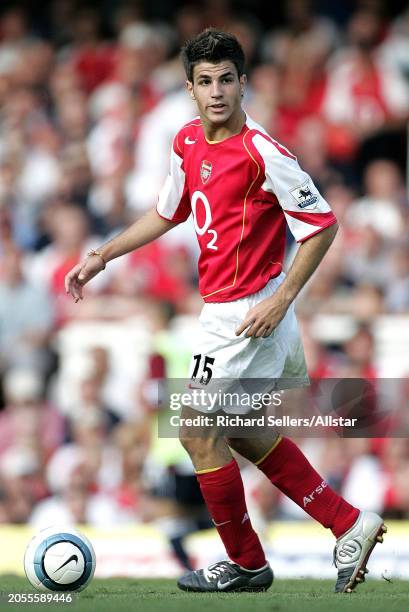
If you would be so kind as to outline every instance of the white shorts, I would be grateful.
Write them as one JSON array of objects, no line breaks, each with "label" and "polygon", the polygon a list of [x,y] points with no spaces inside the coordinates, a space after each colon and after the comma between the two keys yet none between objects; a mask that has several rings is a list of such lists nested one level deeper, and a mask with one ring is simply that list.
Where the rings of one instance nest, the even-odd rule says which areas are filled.
[{"label": "white shorts", "polygon": [[196,368],[196,382],[203,375],[207,378],[207,373],[203,371],[206,356],[212,373],[212,385],[223,379],[226,388],[226,381],[237,381],[245,379],[258,379],[265,384],[269,381],[269,391],[304,386],[309,384],[303,349],[296,319],[294,303],[291,304],[285,316],[268,338],[247,338],[244,331],[239,337],[234,332],[241,325],[248,311],[258,303],[273,294],[285,278],[285,274],[281,273],[278,277],[271,279],[263,289],[256,293],[234,301],[205,304],[199,317],[200,332],[189,368],[189,378],[191,378]]}]

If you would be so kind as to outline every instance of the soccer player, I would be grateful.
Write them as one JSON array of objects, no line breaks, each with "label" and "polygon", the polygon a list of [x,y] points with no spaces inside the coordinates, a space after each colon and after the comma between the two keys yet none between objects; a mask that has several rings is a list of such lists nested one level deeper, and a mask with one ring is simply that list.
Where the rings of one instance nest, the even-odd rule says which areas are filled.
[{"label": "soccer player", "polygon": [[[295,378],[305,383],[307,376],[294,310],[294,299],[317,267],[334,238],[337,230],[336,219],[310,178],[299,166],[295,157],[272,138],[243,111],[241,103],[246,82],[243,51],[235,36],[209,28],[187,43],[181,52],[187,76],[187,91],[198,106],[199,117],[184,126],[174,138],[171,154],[170,173],[159,195],[158,206],[97,251],[93,251],[66,276],[66,289],[76,301],[83,298],[82,287],[106,266],[107,262],[144,245],[186,220],[192,214],[201,252],[199,262],[199,288],[205,303],[200,319],[202,331],[192,362],[190,375],[230,379],[251,378],[270,379]],[[178,583],[180,589],[203,592],[268,590],[273,580],[273,574],[248,515],[240,472],[229,448],[234,449],[256,465],[270,481],[336,537],[334,558],[338,571],[336,592],[351,592],[365,577],[367,560],[386,528],[378,515],[356,509],[334,491],[314,469],[299,448],[289,439],[278,436],[240,439],[212,436],[191,438],[182,427],[181,441],[191,457],[206,504],[227,552],[228,559],[183,576]],[[286,223],[300,246],[287,275],[282,272]]]}]

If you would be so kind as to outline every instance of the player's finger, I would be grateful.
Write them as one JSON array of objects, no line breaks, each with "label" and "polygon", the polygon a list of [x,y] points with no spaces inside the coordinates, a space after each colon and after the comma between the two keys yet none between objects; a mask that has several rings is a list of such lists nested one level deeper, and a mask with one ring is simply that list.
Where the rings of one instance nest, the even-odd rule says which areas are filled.
[{"label": "player's finger", "polygon": [[69,293],[71,292],[71,289],[74,277],[74,272],[73,270],[65,276],[64,283],[66,292]]},{"label": "player's finger", "polygon": [[75,279],[73,279],[70,283],[69,289],[69,293],[75,300],[78,296],[78,293],[77,284]]},{"label": "player's finger", "polygon": [[249,330],[247,331],[246,336],[251,337],[258,338],[262,336],[264,332],[264,324],[260,322],[258,323],[255,322]]},{"label": "player's finger", "polygon": [[82,300],[82,287],[77,278],[73,278],[69,286],[69,293],[77,303],[81,298]]},{"label": "player's finger", "polygon": [[245,330],[254,323],[254,319],[250,319],[250,320],[245,319],[243,322],[235,332],[238,337],[244,330]]},{"label": "player's finger", "polygon": [[77,283],[77,297],[78,297],[77,301],[83,299],[83,292],[82,285],[81,283]]},{"label": "player's finger", "polygon": [[77,280],[74,276],[73,278],[69,280],[68,286],[69,292],[73,298],[76,298],[77,296]]},{"label": "player's finger", "polygon": [[71,290],[70,293],[75,302],[77,302],[79,298],[78,290],[74,281],[71,286]]},{"label": "player's finger", "polygon": [[267,330],[267,329],[265,326],[261,325],[258,329],[255,335],[255,337],[260,338],[260,337],[264,337]]},{"label": "player's finger", "polygon": [[65,288],[67,292],[68,293],[69,293],[72,286],[74,280],[81,269],[81,265],[77,264],[65,277]]},{"label": "player's finger", "polygon": [[75,292],[75,294],[73,296],[75,303],[77,303],[81,300],[83,299],[82,292],[80,289],[77,289]]},{"label": "player's finger", "polygon": [[256,335],[260,328],[261,324],[256,322],[257,321],[253,321],[249,328],[248,328],[246,332],[245,337],[256,337]]}]

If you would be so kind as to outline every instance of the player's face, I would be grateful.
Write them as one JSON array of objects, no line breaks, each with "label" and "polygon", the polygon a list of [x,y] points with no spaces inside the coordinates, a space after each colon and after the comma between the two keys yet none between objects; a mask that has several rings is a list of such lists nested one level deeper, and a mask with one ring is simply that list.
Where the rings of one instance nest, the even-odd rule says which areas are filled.
[{"label": "player's face", "polygon": [[216,64],[206,62],[202,62],[195,65],[193,72],[193,83],[187,80],[187,87],[192,99],[196,100],[200,116],[205,121],[213,125],[223,125],[229,122],[231,118],[236,116],[241,113],[241,99],[243,94],[246,79],[245,75],[238,77],[237,70],[234,64],[229,61],[223,61]]}]

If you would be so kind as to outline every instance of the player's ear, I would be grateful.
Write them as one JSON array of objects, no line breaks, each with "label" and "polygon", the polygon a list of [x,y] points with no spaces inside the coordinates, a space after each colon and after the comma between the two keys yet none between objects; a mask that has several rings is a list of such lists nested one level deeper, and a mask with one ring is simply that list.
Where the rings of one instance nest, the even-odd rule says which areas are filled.
[{"label": "player's ear", "polygon": [[240,85],[240,92],[242,98],[244,95],[245,88],[247,83],[247,77],[244,73],[243,75],[241,75],[239,79]]},{"label": "player's ear", "polygon": [[189,94],[193,101],[195,98],[193,90],[193,84],[191,81],[187,80],[186,83],[186,87]]}]

